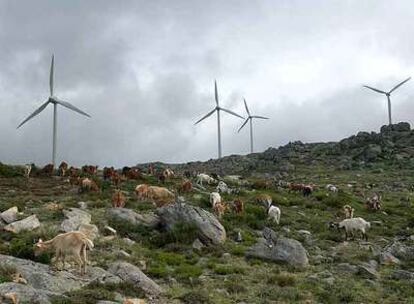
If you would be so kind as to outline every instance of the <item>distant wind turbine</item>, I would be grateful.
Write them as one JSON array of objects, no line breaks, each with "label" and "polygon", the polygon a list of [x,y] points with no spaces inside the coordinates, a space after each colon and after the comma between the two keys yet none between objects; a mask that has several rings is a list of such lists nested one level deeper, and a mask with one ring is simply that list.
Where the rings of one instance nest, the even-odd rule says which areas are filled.
[{"label": "distant wind turbine", "polygon": [[391,112],[391,98],[390,100],[391,93],[408,81],[412,78],[410,77],[409,77],[397,85],[388,92],[383,91],[369,86],[364,85],[363,87],[370,89],[378,93],[379,93],[383,94],[387,96],[388,104],[388,109],[389,125],[393,124],[392,123]]},{"label": "distant wind turbine", "polygon": [[252,154],[253,152],[253,120],[254,118],[261,119],[269,119],[269,118],[261,116],[253,115],[251,115],[249,110],[247,104],[246,100],[244,98],[244,103],[246,111],[248,115],[247,119],[245,121],[239,129],[238,132],[248,123],[246,122],[250,122],[250,148]]},{"label": "distant wind turbine", "polygon": [[217,84],[215,80],[215,97],[216,107],[211,111],[195,123],[195,125],[199,123],[210,116],[215,112],[217,112],[217,116],[218,134],[218,158],[221,158],[222,156],[221,136],[220,115],[220,111],[223,111],[240,118],[243,119],[245,118],[243,117],[238,114],[227,109],[223,108],[219,106],[219,100],[218,95]]},{"label": "distant wind turbine", "polygon": [[73,105],[69,103],[59,99],[54,95],[54,55],[52,55],[50,74],[50,96],[46,102],[42,104],[39,108],[26,118],[17,128],[19,128],[28,121],[33,118],[44,110],[49,104],[53,104],[54,108],[53,117],[53,148],[52,161],[54,167],[56,164],[56,155],[57,133],[57,106],[58,104],[71,110],[79,113],[88,117],[91,116],[82,111]]}]

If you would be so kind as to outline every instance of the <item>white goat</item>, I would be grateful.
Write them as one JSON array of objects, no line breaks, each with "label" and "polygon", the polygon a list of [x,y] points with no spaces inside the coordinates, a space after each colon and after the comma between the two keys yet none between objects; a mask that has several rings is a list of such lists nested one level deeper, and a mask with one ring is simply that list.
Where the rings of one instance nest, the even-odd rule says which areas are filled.
[{"label": "white goat", "polygon": [[203,173],[199,174],[198,174],[196,178],[196,183],[200,185],[201,186],[203,186],[203,182],[206,182],[208,184],[212,184],[216,182],[216,180],[208,175]]},{"label": "white goat", "polygon": [[354,231],[358,232],[358,231],[362,233],[363,238],[365,238],[365,240],[368,240],[367,231],[370,227],[371,226],[369,222],[365,221],[364,219],[360,217],[356,217],[356,218],[345,219],[338,224],[338,228],[341,229],[345,229],[345,240],[347,240],[349,235],[355,236],[354,235]]},{"label": "white goat", "polygon": [[280,221],[281,211],[278,207],[271,205],[268,209],[267,214],[268,212],[268,219],[277,223],[275,224],[279,224]]},{"label": "white goat", "polygon": [[220,194],[216,192],[212,192],[210,195],[210,202],[213,209],[216,205],[217,204],[222,202],[222,200]]},{"label": "white goat", "polygon": [[32,168],[32,164],[26,164],[24,170],[25,168],[24,176],[28,179],[30,176]]},{"label": "white goat", "polygon": [[338,192],[338,188],[335,186],[331,184],[327,184],[329,185],[326,185],[326,189],[334,193],[337,193]]},{"label": "white goat", "polygon": [[231,191],[226,183],[222,181],[221,180],[218,184],[218,186],[216,188],[217,192],[221,193],[225,193],[230,194],[231,192]]}]

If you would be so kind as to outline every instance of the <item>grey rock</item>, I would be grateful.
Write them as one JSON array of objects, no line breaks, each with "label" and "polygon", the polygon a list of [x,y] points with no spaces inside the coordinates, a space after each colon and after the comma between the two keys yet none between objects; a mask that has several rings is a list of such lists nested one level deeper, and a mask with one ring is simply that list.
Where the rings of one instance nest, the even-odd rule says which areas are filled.
[{"label": "grey rock", "polygon": [[198,237],[203,244],[207,246],[220,244],[225,242],[226,238],[226,232],[224,228],[214,215],[207,211],[198,207],[185,203],[180,204],[175,204],[156,209],[161,221],[161,225],[171,231],[176,224],[182,222],[195,225],[198,231]]},{"label": "grey rock", "polygon": [[348,263],[341,263],[337,265],[336,268],[338,271],[343,272],[354,274],[358,273],[358,267],[354,265],[352,265]]},{"label": "grey rock", "polygon": [[122,280],[118,277],[98,267],[88,267],[85,276],[78,276],[77,271],[73,273],[68,271],[54,271],[47,265],[27,260],[5,255],[0,255],[0,264],[14,268],[19,273],[27,280],[28,285],[21,285],[29,287],[28,292],[30,292],[30,288],[33,288],[42,295],[55,294],[63,294],[63,293],[79,289],[93,282],[106,283],[120,283]]},{"label": "grey rock", "polygon": [[163,292],[162,288],[157,284],[149,278],[137,267],[133,265],[126,262],[116,262],[111,264],[108,271],[124,280],[124,281],[128,282],[132,284],[136,287],[142,290],[146,293],[150,295],[158,295]]},{"label": "grey rock", "polygon": [[193,243],[192,246],[193,249],[200,250],[204,247],[205,247],[203,243],[197,238]]},{"label": "grey rock", "polygon": [[13,222],[17,221],[18,217],[18,208],[15,206],[8,209],[0,214],[0,218],[6,223],[9,224]]},{"label": "grey rock", "polygon": [[140,225],[151,228],[154,228],[158,226],[160,221],[158,217],[153,213],[139,214],[130,209],[124,208],[112,208],[107,210],[107,216],[112,219],[126,221],[132,225]]},{"label": "grey rock", "polygon": [[0,284],[0,295],[3,295],[7,293],[15,293],[20,303],[44,304],[51,304],[49,297],[58,295],[60,294],[49,292],[44,290],[40,290],[31,286],[10,282]]},{"label": "grey rock", "polygon": [[409,271],[403,270],[394,270],[390,275],[391,278],[395,280],[407,280],[411,281],[414,280],[414,273]]},{"label": "grey rock", "polygon": [[368,264],[369,263],[365,263],[363,264],[358,266],[358,275],[359,275],[367,279],[371,279],[376,280],[379,278],[379,274],[372,265]]},{"label": "grey rock", "polygon": [[36,215],[32,215],[22,220],[14,222],[5,226],[3,229],[7,231],[15,233],[19,233],[23,231],[28,231],[33,230],[39,227],[40,227],[40,223]]},{"label": "grey rock", "polygon": [[397,241],[396,241],[391,244],[392,245],[387,246],[386,251],[385,249],[384,253],[389,253],[395,257],[403,261],[410,261],[414,260],[414,246],[409,246]]},{"label": "grey rock", "polygon": [[91,220],[91,215],[87,212],[78,208],[70,208],[69,210],[65,210],[63,211],[64,215],[66,218],[62,223],[60,229],[61,231],[68,232],[73,231],[77,231],[82,224],[90,224]]},{"label": "grey rock", "polygon": [[246,253],[246,257],[252,257],[283,264],[287,264],[298,268],[302,268],[307,267],[309,263],[307,255],[307,252],[300,242],[296,240],[282,237],[277,237],[275,232],[268,228],[263,231],[266,232],[266,237],[259,239],[257,243],[250,248]]}]

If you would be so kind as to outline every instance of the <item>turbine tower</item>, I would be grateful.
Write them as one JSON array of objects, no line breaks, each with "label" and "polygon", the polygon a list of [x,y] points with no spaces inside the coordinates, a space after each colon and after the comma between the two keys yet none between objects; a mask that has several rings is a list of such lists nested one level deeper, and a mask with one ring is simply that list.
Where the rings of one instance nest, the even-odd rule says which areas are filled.
[{"label": "turbine tower", "polygon": [[244,98],[244,103],[246,111],[248,115],[247,119],[245,121],[239,129],[238,132],[248,123],[246,122],[250,122],[250,148],[252,154],[254,152],[253,147],[253,120],[254,118],[261,119],[270,119],[268,118],[263,116],[251,115],[249,110],[247,104],[246,100]]},{"label": "turbine tower", "polygon": [[391,98],[390,100],[391,93],[408,81],[412,78],[410,77],[398,84],[388,92],[383,91],[369,86],[364,85],[363,87],[370,89],[378,93],[379,93],[383,94],[387,96],[388,106],[388,111],[389,125],[393,124],[392,123],[391,112]]},{"label": "turbine tower", "polygon": [[19,128],[28,121],[33,118],[44,110],[49,104],[53,104],[53,144],[52,161],[54,168],[56,165],[56,155],[57,133],[57,105],[60,105],[69,109],[85,116],[90,117],[89,115],[68,102],[58,99],[54,94],[54,55],[52,55],[50,74],[49,82],[50,88],[50,96],[46,102],[44,103],[36,110],[23,121],[17,128]]},{"label": "turbine tower", "polygon": [[217,86],[216,80],[215,83],[215,97],[216,107],[211,111],[195,123],[195,125],[199,123],[210,116],[216,112],[217,112],[217,116],[218,136],[218,158],[222,158],[221,134],[220,113],[221,110],[239,118],[243,119],[245,118],[236,113],[224,108],[220,107],[219,102]]}]

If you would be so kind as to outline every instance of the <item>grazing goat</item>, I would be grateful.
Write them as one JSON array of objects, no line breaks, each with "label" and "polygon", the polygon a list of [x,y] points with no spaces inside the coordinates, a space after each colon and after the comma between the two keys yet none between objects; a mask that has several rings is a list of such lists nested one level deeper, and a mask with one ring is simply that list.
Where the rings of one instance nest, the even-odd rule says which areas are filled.
[{"label": "grazing goat", "polygon": [[231,193],[231,191],[226,183],[222,181],[219,181],[219,182],[216,188],[217,192],[222,193]]},{"label": "grazing goat", "polygon": [[114,167],[104,167],[103,170],[103,179],[106,180],[111,179],[112,175],[116,172],[115,171]]},{"label": "grazing goat", "polygon": [[148,197],[149,189],[149,185],[145,184],[139,184],[141,185],[137,185],[136,189],[135,187],[135,192],[138,198],[139,199],[141,200],[149,198]]},{"label": "grazing goat", "polygon": [[329,191],[334,192],[332,193],[336,193],[338,192],[338,188],[335,186],[331,184],[327,184],[329,185],[326,185],[326,189]]},{"label": "grazing goat", "polygon": [[79,190],[80,194],[81,192],[90,191],[95,192],[99,192],[100,190],[98,186],[95,181],[92,180],[88,178],[83,178],[85,179],[82,179]]},{"label": "grazing goat", "polygon": [[80,175],[80,169],[76,168],[72,166],[71,166],[68,171],[69,171],[69,176],[72,177],[79,177]]},{"label": "grazing goat", "polygon": [[345,216],[345,219],[349,219],[354,217],[353,216],[355,209],[353,208],[349,205],[345,205],[344,207],[343,205],[343,212]]},{"label": "grazing goat", "polygon": [[167,179],[173,178],[175,175],[174,171],[169,168],[166,168],[163,172],[163,174],[166,178]]},{"label": "grazing goat", "polygon": [[376,211],[381,209],[381,196],[376,193],[372,196],[373,197],[368,198],[366,202],[366,206],[368,209]]},{"label": "grazing goat", "polygon": [[96,175],[98,168],[98,166],[86,165],[82,167],[82,172],[87,175],[91,176]]},{"label": "grazing goat", "polygon": [[191,192],[193,187],[192,183],[190,182],[192,181],[186,180],[185,180],[181,185],[179,189],[179,190],[180,193],[184,193]]},{"label": "grazing goat", "polygon": [[345,229],[345,242],[351,234],[353,238],[354,236],[354,232],[360,232],[362,233],[362,237],[367,241],[368,240],[367,231],[370,227],[370,223],[366,221],[362,218],[360,217],[356,217],[358,218],[354,218],[346,219],[338,223],[333,223],[332,225],[333,227],[337,227],[339,229]]},{"label": "grazing goat", "polygon": [[112,206],[115,208],[125,208],[126,198],[122,191],[118,189],[119,190],[115,190],[115,192],[112,197]]},{"label": "grazing goat", "polygon": [[54,171],[54,166],[53,164],[49,164],[47,165],[41,169],[39,173],[41,174],[39,175],[46,176],[52,176]]},{"label": "grazing goat", "polygon": [[205,182],[210,185],[216,182],[216,180],[208,175],[203,173],[199,174],[198,174],[196,178],[196,183],[200,185],[201,186],[203,186],[203,182]]},{"label": "grazing goat", "polygon": [[123,175],[128,179],[133,180],[137,180],[141,178],[141,171],[140,173],[139,169],[134,168],[129,170]]},{"label": "grazing goat", "polygon": [[163,187],[152,186],[148,186],[148,197],[153,203],[156,207],[161,207],[165,205],[174,203],[175,201],[175,194]]},{"label": "grazing goat", "polygon": [[313,191],[313,187],[310,185],[304,185],[302,192],[303,192],[303,196],[305,196],[306,197],[311,195]]},{"label": "grazing goat", "polygon": [[117,171],[113,171],[110,177],[112,183],[117,187],[119,186],[122,180],[122,178],[118,173]]},{"label": "grazing goat", "polygon": [[227,209],[227,204],[224,202],[220,202],[222,201],[218,202],[213,206],[213,210],[216,216],[217,216],[220,220],[226,211]]},{"label": "grazing goat", "polygon": [[68,169],[68,164],[66,162],[62,161],[58,168],[58,172],[60,176],[65,177],[66,173]]},{"label": "grazing goat", "polygon": [[30,177],[30,176],[32,169],[34,165],[32,164],[26,164],[24,170],[24,175],[28,180]]},{"label": "grazing goat", "polygon": [[276,224],[279,224],[280,221],[281,211],[278,207],[271,205],[270,205],[267,210],[268,218],[270,220],[276,222]]},{"label": "grazing goat", "polygon": [[158,182],[164,184],[166,180],[166,176],[162,173],[161,173],[157,175]]},{"label": "grazing goat", "polygon": [[87,258],[86,251],[88,249],[92,249],[94,246],[93,242],[83,233],[78,231],[68,232],[69,233],[60,234],[48,241],[43,242],[41,239],[35,244],[34,252],[36,256],[46,251],[55,250],[56,259],[55,260],[55,265],[57,266],[58,261],[62,261],[62,271],[64,268],[64,264],[67,256],[72,255],[75,259],[79,266],[79,269],[82,274],[86,273]]},{"label": "grazing goat", "polygon": [[210,195],[209,200],[211,204],[212,207],[214,208],[217,203],[221,203],[222,201],[220,194],[217,192],[212,192]]},{"label": "grazing goat", "polygon": [[233,201],[233,209],[236,214],[242,214],[244,211],[244,204],[242,200],[238,199],[237,199]]},{"label": "grazing goat", "polygon": [[262,206],[266,208],[270,208],[269,207],[272,203],[272,199],[270,195],[264,194],[263,194],[256,197],[256,203],[257,203]]}]

